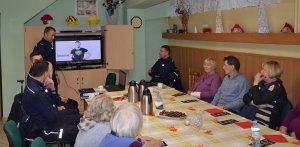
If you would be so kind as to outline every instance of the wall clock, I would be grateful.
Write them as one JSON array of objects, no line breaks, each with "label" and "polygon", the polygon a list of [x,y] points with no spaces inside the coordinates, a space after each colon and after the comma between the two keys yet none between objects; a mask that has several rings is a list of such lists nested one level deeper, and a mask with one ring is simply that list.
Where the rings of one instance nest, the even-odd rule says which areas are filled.
[{"label": "wall clock", "polygon": [[132,16],[131,22],[131,26],[132,24],[133,28],[137,29],[141,27],[142,25],[142,19],[138,16],[134,16],[133,18]]}]

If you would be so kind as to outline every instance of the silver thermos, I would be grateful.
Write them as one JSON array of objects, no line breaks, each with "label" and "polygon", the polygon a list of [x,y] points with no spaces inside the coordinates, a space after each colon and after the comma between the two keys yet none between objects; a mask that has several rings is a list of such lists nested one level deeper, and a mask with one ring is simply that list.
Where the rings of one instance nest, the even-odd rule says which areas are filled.
[{"label": "silver thermos", "polygon": [[153,112],[153,103],[152,96],[149,89],[146,88],[143,92],[143,94],[141,102],[141,110],[144,115],[151,115]]},{"label": "silver thermos", "polygon": [[139,84],[138,93],[139,100],[141,100],[143,95],[143,92],[145,88],[145,83],[144,85],[145,81],[146,80],[141,80]]},{"label": "silver thermos", "polygon": [[139,102],[138,94],[137,91],[136,82],[135,81],[131,81],[129,82],[128,97],[128,102],[130,102],[134,103]]}]

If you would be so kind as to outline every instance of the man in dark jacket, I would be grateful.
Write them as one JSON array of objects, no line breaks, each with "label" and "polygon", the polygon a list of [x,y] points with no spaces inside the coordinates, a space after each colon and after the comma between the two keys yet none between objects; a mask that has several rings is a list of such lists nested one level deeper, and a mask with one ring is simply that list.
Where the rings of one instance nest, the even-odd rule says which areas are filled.
[{"label": "man in dark jacket", "polygon": [[[173,81],[174,83],[174,77],[176,77],[177,78],[174,73],[174,72],[178,71],[175,66],[175,64],[171,57],[170,56],[170,47],[167,45],[163,45],[160,50],[159,55],[160,57],[149,71],[149,75],[152,77],[151,82],[160,83],[162,83],[169,86],[170,85],[175,87]],[[180,86],[175,86],[178,87],[182,87]],[[181,83],[177,83],[180,84],[181,86]]]},{"label": "man in dark jacket", "polygon": [[56,29],[52,27],[49,26],[44,29],[44,35],[42,39],[43,40],[40,40],[34,48],[33,51],[35,51],[41,53],[42,56],[45,61],[50,61],[53,67],[53,74],[52,79],[53,79],[56,90],[57,90],[58,84],[55,74],[56,62],[55,46],[54,46],[53,42],[55,38],[56,33]]},{"label": "man in dark jacket", "polygon": [[59,140],[74,143],[78,130],[75,124],[71,123],[65,123],[67,122],[62,123],[59,119],[59,110],[55,106],[51,104],[53,100],[57,98],[53,81],[49,78],[48,67],[48,62],[44,61],[36,61],[32,66],[30,70],[23,96],[22,103],[26,112],[30,116],[29,125],[25,129],[25,134],[30,138],[34,138],[38,136],[42,137],[45,141],[57,141]]}]

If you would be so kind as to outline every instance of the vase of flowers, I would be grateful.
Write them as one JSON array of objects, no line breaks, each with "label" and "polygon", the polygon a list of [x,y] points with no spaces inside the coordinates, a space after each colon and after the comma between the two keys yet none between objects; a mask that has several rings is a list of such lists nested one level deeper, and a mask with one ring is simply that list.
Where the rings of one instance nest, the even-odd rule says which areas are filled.
[{"label": "vase of flowers", "polygon": [[188,31],[188,25],[189,17],[191,13],[191,7],[188,1],[184,0],[177,0],[176,5],[175,13],[178,15],[182,24],[183,32],[187,33]]},{"label": "vase of flowers", "polygon": [[106,10],[106,16],[107,24],[117,24],[118,18],[118,6],[126,1],[124,0],[104,0],[103,5],[102,3],[103,8],[104,6]]}]

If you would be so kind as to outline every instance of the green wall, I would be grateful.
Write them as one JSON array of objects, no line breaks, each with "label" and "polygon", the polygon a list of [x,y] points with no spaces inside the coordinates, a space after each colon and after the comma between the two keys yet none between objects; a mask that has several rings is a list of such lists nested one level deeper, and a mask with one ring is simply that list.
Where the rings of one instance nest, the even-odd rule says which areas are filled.
[{"label": "green wall", "polygon": [[2,73],[3,107],[4,117],[7,117],[10,110],[11,105],[13,101],[14,95],[20,92],[20,86],[17,82],[18,79],[24,79],[24,23],[33,16],[40,11],[55,1],[56,0],[1,0],[0,8],[1,18],[1,53]]},{"label": "green wall", "polygon": [[[146,27],[145,32],[146,60],[146,69],[148,70],[152,67],[159,57],[159,51],[161,46],[163,45],[168,44],[168,40],[164,39],[162,39],[162,32],[165,32],[167,29],[167,18],[169,13],[169,9],[167,9],[171,3],[168,1],[161,4],[153,6],[149,8],[145,9]],[[148,80],[152,79],[151,78],[147,73],[147,80]]]},{"label": "green wall", "polygon": [[[52,24],[55,26],[64,26],[66,25],[65,18],[71,15],[74,16],[75,16],[75,1],[73,0],[58,0],[50,6],[45,9],[39,13],[37,14],[26,23],[26,25],[31,26],[36,26],[43,25],[41,20],[39,19],[45,14],[49,14],[54,18]],[[100,25],[104,25],[106,24],[106,20],[105,15],[106,11],[102,4],[104,0],[98,0],[98,14],[100,18]],[[119,8],[119,13],[118,24],[122,24],[123,22],[123,3]],[[84,17],[80,16],[82,17],[77,17],[79,21],[78,25],[88,25],[87,18],[88,17]]]},{"label": "green wall", "polygon": [[146,78],[146,66],[145,68],[146,63],[145,58],[146,60],[145,53],[145,28],[144,9],[128,9],[127,12],[127,16],[128,24],[130,24],[130,21],[133,16],[138,16],[143,20],[142,25],[139,29],[134,29],[134,69],[129,72],[129,78],[132,80],[139,81]]},{"label": "green wall", "polygon": [[[148,70],[152,67],[159,57],[159,51],[161,46],[165,44],[168,44],[168,41],[164,39],[161,38],[161,36],[162,32],[166,30],[166,26],[161,24],[163,24],[166,22],[166,18],[158,18],[156,19],[146,20],[146,26],[147,24],[146,31],[146,45],[146,69]],[[151,78],[148,74],[146,80],[150,80]]]},{"label": "green wall", "polygon": [[[24,79],[24,24],[32,26],[43,25],[39,18],[43,15],[47,13],[51,14],[54,18],[53,24],[58,26],[65,25],[65,18],[69,15],[74,15],[74,0],[1,0],[0,8],[1,18],[1,51],[2,73],[3,97],[3,101],[4,117],[7,117],[12,103],[14,95],[20,92],[20,86],[16,81],[19,79]],[[130,71],[130,78],[137,81],[141,79],[146,79],[147,71],[158,58],[158,52],[160,46],[167,43],[167,41],[161,39],[161,32],[166,31],[166,21],[167,11],[166,6],[170,3],[166,2],[146,9],[126,9],[126,4],[121,7],[118,20],[120,24],[125,23],[130,24],[130,19],[134,16],[140,16],[143,20],[142,28],[134,30],[134,70]],[[102,25],[106,24],[104,10],[102,6],[103,0],[99,0],[99,12],[101,24]],[[79,25],[87,25],[86,17],[79,18]]]}]

